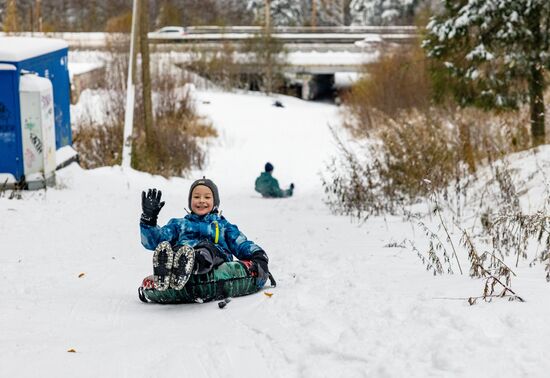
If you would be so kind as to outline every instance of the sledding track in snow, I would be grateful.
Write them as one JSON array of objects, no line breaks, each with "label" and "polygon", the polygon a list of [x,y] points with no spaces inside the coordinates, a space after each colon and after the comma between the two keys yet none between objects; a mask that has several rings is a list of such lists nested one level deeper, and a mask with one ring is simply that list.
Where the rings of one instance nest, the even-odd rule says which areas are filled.
[{"label": "sledding track in snow", "polygon": [[[74,165],[59,172],[57,187],[44,192],[23,193],[24,200],[0,199],[0,279],[11,288],[3,292],[0,315],[0,363],[2,375],[22,377],[152,377],[177,376],[210,377],[397,377],[545,376],[550,364],[541,352],[549,347],[550,334],[546,321],[550,315],[548,290],[520,283],[517,289],[532,300],[522,304],[501,302],[470,307],[463,301],[435,299],[441,297],[461,297],[480,293],[480,283],[460,276],[431,277],[407,248],[389,248],[384,245],[413,236],[410,226],[394,218],[374,218],[361,225],[331,214],[324,204],[318,173],[334,150],[327,124],[338,125],[338,108],[279,96],[285,108],[272,107],[273,98],[267,96],[200,92],[196,94],[198,111],[209,116],[221,135],[211,146],[210,166],[188,179],[167,179],[113,167],[85,171]],[[215,303],[184,305],[141,304],[135,292],[143,277],[150,274],[152,253],[143,249],[139,241],[140,192],[152,186],[161,189],[166,202],[158,223],[184,215],[190,181],[205,174],[219,185],[223,214],[270,254],[270,266],[279,284],[270,298],[262,293],[234,299],[221,311]],[[253,190],[253,180],[268,159],[276,166],[274,174],[283,186],[295,182],[297,195],[288,199],[263,200]]]}]

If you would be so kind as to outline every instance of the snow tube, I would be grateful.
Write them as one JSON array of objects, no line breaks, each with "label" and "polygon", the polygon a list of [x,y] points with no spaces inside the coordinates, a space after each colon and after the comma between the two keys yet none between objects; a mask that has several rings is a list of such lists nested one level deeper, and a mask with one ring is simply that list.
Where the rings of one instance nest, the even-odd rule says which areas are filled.
[{"label": "snow tube", "polygon": [[256,278],[252,276],[242,263],[236,261],[223,263],[208,273],[197,275],[192,275],[183,289],[177,290],[170,288],[163,291],[159,291],[154,288],[153,276],[149,276],[144,279],[142,285],[138,290],[139,298],[144,302],[152,302],[164,304],[189,303],[200,303],[251,294],[260,291],[256,284]]}]

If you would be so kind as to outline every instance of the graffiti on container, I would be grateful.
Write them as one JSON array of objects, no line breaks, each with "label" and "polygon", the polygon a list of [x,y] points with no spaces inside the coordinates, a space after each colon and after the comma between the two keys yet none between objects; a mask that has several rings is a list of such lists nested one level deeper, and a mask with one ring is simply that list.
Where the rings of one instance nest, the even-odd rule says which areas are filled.
[{"label": "graffiti on container", "polygon": [[40,138],[35,134],[31,132],[30,133],[30,138],[33,145],[40,154],[42,153],[43,149],[43,144]]},{"label": "graffiti on container", "polygon": [[35,123],[28,119],[25,119],[25,128],[29,130],[30,131],[34,129],[36,125]]},{"label": "graffiti on container", "polygon": [[0,124],[6,124],[10,116],[10,112],[4,103],[0,102]]},{"label": "graffiti on container", "polygon": [[43,107],[43,108],[47,108],[51,106],[52,102],[52,98],[51,94],[48,94],[41,96],[41,100]]},{"label": "graffiti on container", "polygon": [[57,108],[55,108],[55,124],[58,125],[62,124],[63,120],[63,113],[61,109]]},{"label": "graffiti on container", "polygon": [[26,163],[27,167],[31,167],[36,159],[36,157],[34,153],[28,147],[25,151],[25,165]]}]

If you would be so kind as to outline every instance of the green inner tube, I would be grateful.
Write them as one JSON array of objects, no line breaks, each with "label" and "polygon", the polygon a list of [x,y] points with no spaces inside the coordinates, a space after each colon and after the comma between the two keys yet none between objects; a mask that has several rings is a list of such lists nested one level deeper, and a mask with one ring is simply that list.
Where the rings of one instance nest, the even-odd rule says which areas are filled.
[{"label": "green inner tube", "polygon": [[209,273],[198,275],[192,275],[183,289],[177,290],[170,288],[164,291],[159,291],[155,289],[144,289],[140,288],[140,299],[144,299],[149,302],[153,302],[165,304],[206,302],[214,300],[219,300],[230,297],[236,297],[254,293],[259,290],[256,284],[256,278],[250,275],[242,263],[236,261],[223,263]]}]

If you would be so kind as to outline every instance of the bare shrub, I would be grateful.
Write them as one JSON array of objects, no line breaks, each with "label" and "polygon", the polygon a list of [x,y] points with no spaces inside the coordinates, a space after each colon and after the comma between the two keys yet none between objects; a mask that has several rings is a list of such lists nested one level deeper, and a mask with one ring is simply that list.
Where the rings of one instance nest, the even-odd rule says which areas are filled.
[{"label": "bare shrub", "polygon": [[242,52],[248,55],[246,69],[247,72],[259,75],[257,84],[259,89],[264,92],[269,93],[276,91],[280,88],[284,87],[285,81],[283,74],[283,69],[286,59],[286,51],[282,42],[278,39],[273,37],[270,29],[264,29],[262,32],[247,40],[242,49]]},{"label": "bare shrub", "polygon": [[[185,174],[191,167],[202,168],[206,158],[203,141],[207,138],[217,136],[217,132],[206,119],[197,115],[192,105],[192,100],[188,84],[185,77],[176,78],[165,74],[161,69],[153,72],[153,78],[155,97],[154,106],[155,124],[153,128],[153,136],[154,146],[148,149],[145,140],[144,126],[138,129],[134,143],[134,152],[132,158],[132,165],[137,169],[167,177]],[[138,104],[137,108],[142,109]]]},{"label": "bare shrub", "polygon": [[374,118],[380,126],[373,134],[376,142],[366,144],[359,150],[355,151],[345,146],[339,139],[337,142],[340,149],[340,157],[327,165],[329,177],[322,178],[327,197],[326,201],[334,212],[358,216],[376,215],[385,212],[395,213],[403,206],[427,195],[430,191],[425,184],[427,180],[435,190],[447,190],[451,182],[465,176],[467,170],[460,160],[460,145],[455,131],[439,113],[420,113],[414,110],[403,114],[398,121],[378,112]]},{"label": "bare shrub", "polygon": [[345,125],[357,135],[368,135],[369,130],[376,126],[372,123],[371,114],[373,108],[392,118],[398,116],[401,111],[415,108],[423,111],[430,107],[432,92],[427,69],[427,63],[423,51],[417,46],[400,48],[381,57],[378,61],[365,65],[363,69],[363,76],[344,97],[343,101],[347,119]]},{"label": "bare shrub", "polygon": [[[458,253],[463,252],[467,253],[469,265],[469,277],[474,278],[482,278],[484,283],[481,295],[464,298],[445,298],[449,299],[465,299],[471,305],[475,304],[480,299],[489,303],[493,298],[507,298],[511,300],[525,301],[511,287],[512,276],[517,276],[505,262],[505,258],[501,251],[493,245],[487,244],[483,232],[476,237],[488,249],[480,253],[474,237],[454,220],[449,221],[443,212],[442,199],[437,192],[431,191],[428,201],[432,209],[431,214],[436,216],[437,229],[433,230],[417,215],[411,215],[411,219],[416,221],[421,230],[428,237],[428,246],[424,252],[418,249],[413,241],[408,240],[412,248],[428,271],[432,271],[434,275],[440,275],[444,273],[444,266],[447,273],[453,274],[453,257],[461,275],[463,273]],[[462,236],[459,244],[455,245],[450,229],[458,229]],[[495,224],[491,224],[491,230]]]},{"label": "bare shrub", "polygon": [[22,190],[24,189],[24,185],[22,185],[19,183],[12,184],[8,184],[8,180],[7,178],[4,182],[0,182],[0,198],[6,198],[10,200],[15,199],[22,199]]},{"label": "bare shrub", "polygon": [[270,93],[275,91],[280,92],[286,91],[285,82],[282,69],[285,64],[286,53],[281,42],[277,39],[272,37],[270,32],[264,32],[247,39],[240,49],[233,44],[224,41],[220,49],[214,51],[210,50],[200,50],[196,48],[192,50],[190,60],[184,67],[211,81],[218,83],[226,90],[238,89],[259,90]]},{"label": "bare shrub", "polygon": [[98,122],[90,108],[88,112],[74,129],[73,136],[73,144],[79,155],[79,161],[83,168],[90,169],[105,166],[121,164],[125,100],[125,90],[126,86],[124,78],[127,71],[127,57],[122,53],[118,52],[118,44],[114,42],[105,62],[105,68],[104,88],[100,89],[103,100],[103,122]]},{"label": "bare shrub", "polygon": [[[436,275],[458,271],[462,272],[460,255],[468,257],[470,277],[483,279],[482,295],[461,298],[474,305],[480,298],[486,302],[498,297],[524,301],[510,286],[514,273],[509,266],[512,259],[518,267],[520,261],[528,258],[531,246],[537,250],[531,264],[542,263],[550,281],[550,222],[546,208],[534,214],[524,214],[520,206],[521,184],[512,176],[513,170],[502,159],[511,153],[530,148],[529,122],[530,116],[527,107],[513,113],[484,112],[474,109],[462,109],[449,103],[436,107],[430,104],[431,88],[423,83],[418,86],[418,98],[415,100],[415,85],[403,85],[403,96],[398,78],[397,55],[393,55],[394,63],[389,57],[370,67],[369,76],[352,89],[345,103],[345,127],[360,141],[346,146],[336,137],[341,155],[328,164],[328,178],[323,178],[327,202],[334,212],[364,218],[382,213],[402,214],[414,222],[428,239],[424,251],[409,240],[412,248],[429,271]],[[420,201],[425,202],[431,210],[426,214],[412,214],[406,206]],[[465,230],[463,212],[471,219],[477,219],[470,232]],[[482,168],[481,175],[488,181],[481,190],[475,181]],[[460,231],[462,237],[459,244],[454,241],[451,229]],[[424,80],[428,81],[426,75],[418,73]],[[437,226],[430,225],[433,216]],[[397,84],[392,88],[391,77]]]},{"label": "bare shrub", "polygon": [[517,300],[524,303],[524,298],[517,295],[515,291],[511,289],[511,277],[516,275],[503,260],[496,256],[494,252],[490,252],[486,251],[480,254],[477,250],[470,236],[467,232],[463,231],[462,244],[467,250],[470,263],[470,276],[474,278],[484,278],[484,285],[482,295],[475,297],[469,297],[468,301],[470,305],[475,304],[478,299],[482,299],[488,302],[496,297],[500,298],[507,297],[510,301]]},{"label": "bare shrub", "polygon": [[202,168],[206,157],[206,144],[202,141],[210,137],[216,137],[217,133],[210,123],[198,116],[189,105],[190,100],[189,97],[180,101],[180,105],[174,107],[175,111],[157,116],[153,130],[154,148],[148,150],[145,145],[145,135],[142,128],[135,139],[134,150],[132,160],[134,168],[155,174],[159,174],[166,177],[184,175],[192,168]]},{"label": "bare shrub", "polygon": [[[207,144],[202,141],[209,137],[215,137],[217,133],[210,123],[197,115],[193,107],[187,77],[180,75],[181,70],[174,69],[171,61],[155,64],[152,74],[154,123],[153,128],[153,144],[148,146],[145,142],[145,130],[143,118],[142,94],[140,84],[136,89],[136,98],[133,141],[132,168],[166,176],[182,175],[194,167],[200,167],[204,164]],[[127,69],[127,54],[119,50],[121,45],[118,39],[113,41],[110,54],[106,62],[106,81],[107,88],[103,89],[105,121],[99,124],[91,113],[76,129],[74,135],[74,144],[79,153],[82,165],[86,168],[93,168],[106,165],[120,164],[122,149]],[[136,77],[141,77],[137,71]]]},{"label": "bare shrub", "polygon": [[219,50],[213,51],[205,50],[201,50],[195,47],[191,51],[191,56],[188,62],[183,67],[196,73],[201,76],[220,85],[223,89],[228,90],[236,88],[246,88],[246,83],[243,79],[243,74],[237,56],[237,50],[235,46],[228,42],[224,42]]},{"label": "bare shrub", "polygon": [[468,157],[464,144],[469,143],[471,150],[472,158],[476,163],[487,164],[500,159],[512,153],[525,150],[531,147],[530,138],[528,108],[523,108],[516,112],[488,112],[473,108],[464,109],[456,107],[445,109],[445,115],[449,122],[457,128],[459,134],[466,133],[459,138],[462,144],[462,160],[467,161]]},{"label": "bare shrub", "polygon": [[[364,162],[359,159],[359,155],[349,148],[335,135],[333,130],[340,155],[327,164],[327,174],[321,177],[322,183],[326,197],[325,202],[334,213],[361,218],[367,218],[371,215],[377,215],[388,212],[392,214],[396,211],[395,207],[401,202],[399,198],[394,198],[390,195],[394,192],[387,192],[387,184],[380,176],[382,170],[377,168],[381,161],[375,160],[371,163]],[[373,147],[363,146],[367,151]],[[369,153],[361,150],[360,153]]]},{"label": "bare shrub", "polygon": [[436,191],[448,191],[453,183],[455,195],[465,194],[465,190],[475,178],[478,167],[490,164],[513,152],[521,151],[530,147],[528,116],[524,111],[516,114],[516,119],[511,113],[491,114],[473,109],[462,110],[458,108],[453,111],[441,109],[431,109],[423,112],[415,109],[403,111],[393,118],[375,109],[368,110],[370,123],[375,126],[369,132],[371,143],[359,143],[365,146],[356,150],[351,146],[344,146],[340,140],[336,140],[340,156],[327,165],[328,172],[323,181],[327,195],[327,202],[335,212],[353,215],[378,214],[386,212],[395,213],[402,205],[420,200],[430,194],[423,182],[427,179]]},{"label": "bare shrub", "polygon": [[84,168],[89,169],[105,166],[119,165],[121,160],[123,133],[123,123],[118,122],[114,123],[99,124],[92,122],[80,124],[78,129],[74,132],[73,142],[74,146],[78,152],[80,165]]},{"label": "bare shrub", "polygon": [[132,11],[127,11],[119,15],[115,16],[108,19],[105,26],[105,33],[128,33],[131,31],[132,19]]}]

